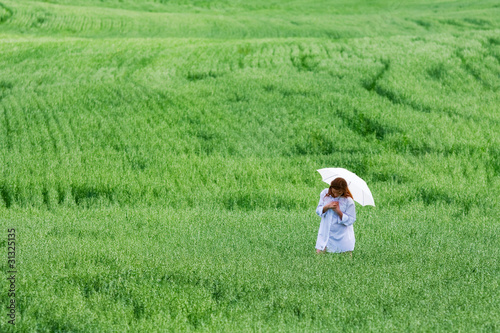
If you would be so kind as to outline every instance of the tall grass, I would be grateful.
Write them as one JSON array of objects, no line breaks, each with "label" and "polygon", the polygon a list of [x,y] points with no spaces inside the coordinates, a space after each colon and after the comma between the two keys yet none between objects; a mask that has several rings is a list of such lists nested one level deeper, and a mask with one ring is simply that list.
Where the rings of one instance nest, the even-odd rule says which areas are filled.
[{"label": "tall grass", "polygon": [[[308,331],[329,330],[494,331],[498,329],[498,208],[500,164],[500,49],[498,7],[495,1],[460,2],[306,2],[102,1],[0,2],[0,227],[19,229],[18,329],[27,332],[198,331]],[[355,257],[312,256],[319,219],[314,213],[320,191],[325,187],[315,169],[334,166],[349,168],[367,181],[375,197],[376,208],[357,206]],[[8,302],[6,284],[1,284],[2,305]],[[14,331],[5,320],[0,322],[1,331]]]},{"label": "tall grass", "polygon": [[[399,181],[419,183],[426,177],[440,179],[450,172],[432,166],[432,161],[443,158],[455,161],[460,169],[467,170],[472,163],[476,184],[489,188],[499,171],[498,161],[499,99],[494,80],[486,86],[477,77],[495,74],[492,70],[479,68],[476,76],[472,75],[458,54],[475,46],[485,60],[498,50],[491,33],[476,33],[477,41],[441,35],[425,43],[405,36],[379,40],[355,40],[341,44],[324,41],[224,42],[193,47],[190,41],[178,42],[174,50],[162,48],[164,40],[121,42],[109,46],[107,41],[75,41],[69,54],[67,42],[48,42],[36,48],[44,56],[35,60],[24,59],[32,52],[32,43],[20,43],[13,49],[7,41],[2,61],[4,70],[2,112],[4,172],[0,181],[3,205],[53,206],[69,201],[77,205],[94,200],[126,205],[139,201],[146,203],[170,202],[174,205],[189,203],[196,193],[212,193],[209,204],[220,204],[238,188],[247,193],[260,183],[268,194],[262,201],[274,206],[275,188],[306,187],[316,193],[318,184],[315,168],[335,164],[347,167],[377,182],[380,162],[398,155],[412,160],[424,170],[416,176],[405,169],[390,171]],[[472,186],[453,178],[446,186]],[[300,192],[306,196],[292,199],[304,203],[312,193]],[[306,68],[302,63],[315,63],[314,68]]]}]

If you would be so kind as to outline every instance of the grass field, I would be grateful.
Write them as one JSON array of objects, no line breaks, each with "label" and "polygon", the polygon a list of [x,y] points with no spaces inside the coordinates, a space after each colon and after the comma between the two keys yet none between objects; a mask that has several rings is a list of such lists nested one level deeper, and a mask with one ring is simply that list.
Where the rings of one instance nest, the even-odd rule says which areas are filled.
[{"label": "grass field", "polygon": [[[250,1],[204,1],[78,0],[22,1],[0,0],[0,244],[3,249],[0,330],[5,332],[366,331],[419,331],[497,332],[500,328],[499,302],[500,90],[500,4],[496,1]],[[320,218],[314,213],[322,189],[326,187],[315,169],[344,166],[368,181],[377,207],[357,206],[356,247],[352,259],[342,255],[314,255]],[[16,326],[9,325],[7,244],[8,229],[16,228]]]}]

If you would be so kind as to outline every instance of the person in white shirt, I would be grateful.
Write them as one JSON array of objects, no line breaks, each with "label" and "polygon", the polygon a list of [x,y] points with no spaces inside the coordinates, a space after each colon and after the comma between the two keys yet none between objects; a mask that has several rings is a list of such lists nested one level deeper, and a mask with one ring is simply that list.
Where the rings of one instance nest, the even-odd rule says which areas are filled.
[{"label": "person in white shirt", "polygon": [[342,252],[349,252],[351,256],[354,249],[355,241],[353,225],[356,219],[356,214],[354,201],[345,179],[339,177],[332,181],[330,187],[323,190],[320,195],[319,203],[316,209],[316,213],[321,217],[321,221],[316,244],[316,253],[327,252],[339,253]]}]

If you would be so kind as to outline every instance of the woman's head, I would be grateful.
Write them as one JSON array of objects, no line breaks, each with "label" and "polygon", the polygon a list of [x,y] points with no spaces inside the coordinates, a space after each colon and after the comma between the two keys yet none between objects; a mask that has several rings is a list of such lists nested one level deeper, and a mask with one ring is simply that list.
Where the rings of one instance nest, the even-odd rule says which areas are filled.
[{"label": "woman's head", "polygon": [[328,195],[332,197],[338,197],[340,196],[353,198],[351,193],[349,190],[346,180],[342,178],[338,177],[331,182],[328,192]]}]

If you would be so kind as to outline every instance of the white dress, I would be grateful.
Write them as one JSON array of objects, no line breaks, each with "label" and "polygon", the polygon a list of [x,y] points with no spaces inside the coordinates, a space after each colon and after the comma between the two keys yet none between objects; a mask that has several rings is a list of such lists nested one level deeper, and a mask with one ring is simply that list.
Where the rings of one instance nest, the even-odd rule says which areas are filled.
[{"label": "white dress", "polygon": [[[353,228],[353,224],[356,219],[355,205],[353,200],[349,197],[342,197],[334,198],[327,195],[328,191],[328,188],[321,191],[319,203],[316,209],[316,213],[321,217],[321,221],[316,244],[316,249],[324,250],[326,246],[326,252],[339,252],[352,251],[354,250],[355,240]],[[323,214],[323,206],[332,201],[338,201],[340,209],[343,214],[342,220],[339,216],[333,209],[329,209]]]}]

